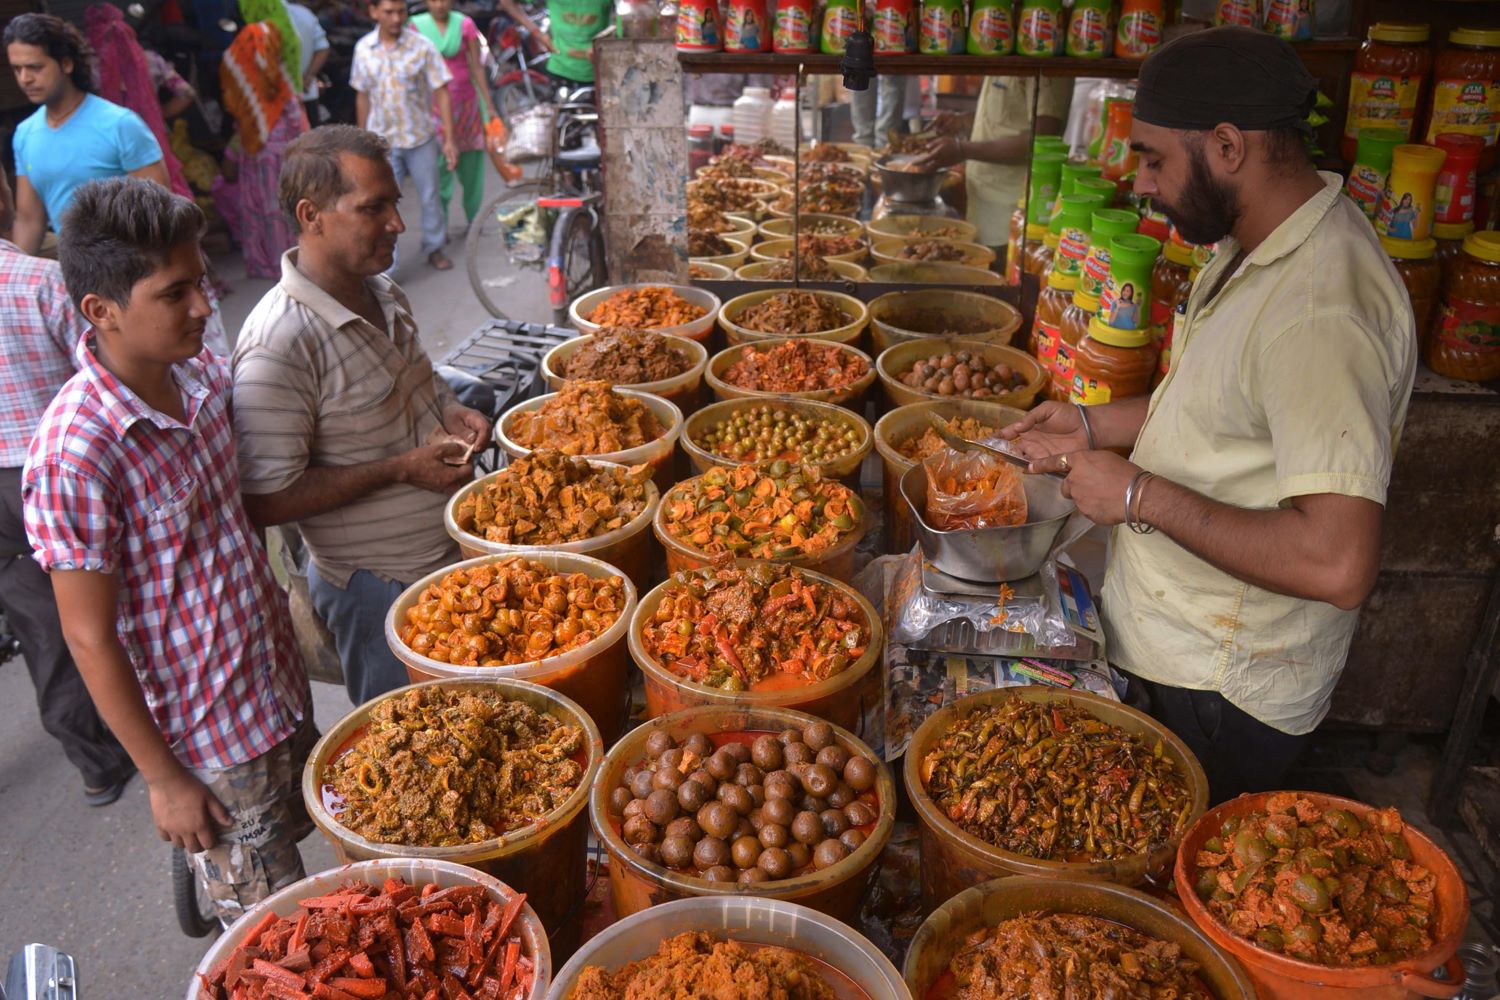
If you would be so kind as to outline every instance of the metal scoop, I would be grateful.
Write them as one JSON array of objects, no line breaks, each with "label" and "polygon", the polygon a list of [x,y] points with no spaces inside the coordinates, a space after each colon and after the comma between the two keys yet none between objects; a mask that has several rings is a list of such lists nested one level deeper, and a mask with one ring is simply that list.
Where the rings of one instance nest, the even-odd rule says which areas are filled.
[{"label": "metal scoop", "polygon": [[[964,438],[952,429],[947,420],[936,413],[929,413],[928,417],[930,424],[948,446],[960,451],[981,451],[999,458],[1024,470],[1030,468],[1030,462],[1023,457],[979,442]],[[1051,477],[1059,479],[1065,478],[1052,473],[1046,473]]]}]

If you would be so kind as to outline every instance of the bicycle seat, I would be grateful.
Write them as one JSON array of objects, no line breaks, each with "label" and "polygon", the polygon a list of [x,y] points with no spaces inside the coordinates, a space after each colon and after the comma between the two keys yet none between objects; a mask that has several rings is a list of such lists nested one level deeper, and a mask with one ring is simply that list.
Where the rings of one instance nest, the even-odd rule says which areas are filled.
[{"label": "bicycle seat", "polygon": [[577,148],[558,151],[556,158],[558,162],[571,168],[584,169],[598,166],[601,158],[601,151],[594,139],[589,139]]}]

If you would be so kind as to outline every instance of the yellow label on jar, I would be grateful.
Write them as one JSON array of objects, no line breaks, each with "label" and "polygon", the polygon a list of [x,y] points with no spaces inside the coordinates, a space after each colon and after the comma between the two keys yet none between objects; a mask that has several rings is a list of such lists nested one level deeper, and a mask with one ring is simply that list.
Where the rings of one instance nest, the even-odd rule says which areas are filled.
[{"label": "yellow label on jar", "polygon": [[1345,137],[1357,139],[1361,128],[1388,128],[1404,130],[1409,138],[1414,127],[1422,78],[1363,72],[1351,73],[1349,110],[1346,122]]},{"label": "yellow label on jar", "polygon": [[1111,388],[1108,382],[1103,381],[1097,378],[1087,377],[1075,371],[1070,396],[1070,402],[1092,405],[1107,403],[1111,401]]},{"label": "yellow label on jar", "polygon": [[1480,80],[1458,79],[1439,79],[1435,85],[1432,115],[1426,133],[1425,143],[1432,144],[1441,133],[1457,133],[1480,136],[1489,147],[1497,144],[1497,132],[1500,128],[1500,84]]}]

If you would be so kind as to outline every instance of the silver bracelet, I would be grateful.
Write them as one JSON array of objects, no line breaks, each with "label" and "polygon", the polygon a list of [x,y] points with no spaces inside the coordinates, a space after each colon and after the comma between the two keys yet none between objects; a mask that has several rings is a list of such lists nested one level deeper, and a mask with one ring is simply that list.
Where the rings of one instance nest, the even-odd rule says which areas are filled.
[{"label": "silver bracelet", "polygon": [[1089,420],[1087,416],[1085,404],[1080,403],[1075,403],[1081,422],[1086,434],[1086,441],[1088,450],[1096,450],[1096,440]]},{"label": "silver bracelet", "polygon": [[1127,488],[1125,500],[1125,522],[1132,532],[1142,535],[1150,534],[1155,531],[1155,527],[1140,520],[1139,513],[1139,506],[1144,493],[1144,486],[1155,474],[1143,469],[1132,480]]}]

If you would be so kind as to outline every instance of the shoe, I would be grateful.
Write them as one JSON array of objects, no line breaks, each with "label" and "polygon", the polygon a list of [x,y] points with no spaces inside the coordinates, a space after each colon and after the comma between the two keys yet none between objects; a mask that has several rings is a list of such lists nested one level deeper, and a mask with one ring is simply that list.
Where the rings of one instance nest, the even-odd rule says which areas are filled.
[{"label": "shoe", "polygon": [[439,271],[447,271],[453,268],[452,262],[445,256],[441,250],[436,250],[429,254],[427,259],[430,266]]},{"label": "shoe", "polygon": [[96,789],[85,786],[85,801],[88,806],[97,808],[112,804],[120,798],[124,789],[137,770],[132,763],[128,763],[121,774],[112,784]]}]

